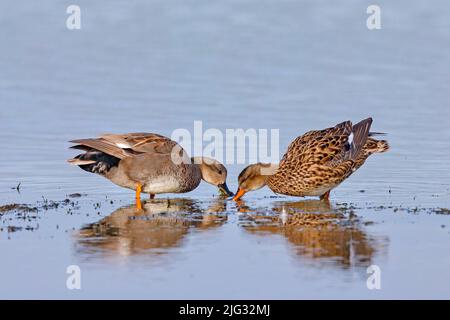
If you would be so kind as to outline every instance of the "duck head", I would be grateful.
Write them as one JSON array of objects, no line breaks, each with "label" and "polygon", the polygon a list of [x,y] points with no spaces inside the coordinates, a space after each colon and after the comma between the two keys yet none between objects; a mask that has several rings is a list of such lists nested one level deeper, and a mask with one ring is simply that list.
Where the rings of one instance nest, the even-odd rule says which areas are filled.
[{"label": "duck head", "polygon": [[233,194],[228,188],[226,183],[227,175],[227,170],[223,164],[216,160],[211,158],[203,157],[195,157],[191,159],[194,161],[192,162],[198,165],[201,173],[202,179],[206,182],[215,186],[219,189],[221,193],[227,196],[233,196]]},{"label": "duck head", "polygon": [[271,164],[261,163],[258,163],[247,166],[239,175],[238,180],[239,186],[233,200],[238,201],[243,195],[249,191],[257,190],[265,186],[269,177],[273,172],[274,166]]}]

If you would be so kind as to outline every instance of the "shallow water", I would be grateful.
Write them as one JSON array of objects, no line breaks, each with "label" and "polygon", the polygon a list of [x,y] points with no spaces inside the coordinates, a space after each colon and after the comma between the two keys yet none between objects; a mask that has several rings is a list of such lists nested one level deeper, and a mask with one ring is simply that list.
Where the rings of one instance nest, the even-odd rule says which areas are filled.
[{"label": "shallow water", "polygon": [[[449,138],[450,97],[447,86],[450,81],[450,8],[445,0],[421,4],[404,1],[377,1],[382,9],[382,30],[370,31],[365,27],[367,5],[354,0],[337,7],[330,1],[253,1],[122,1],[78,1],[82,11],[82,30],[70,31],[65,28],[66,5],[43,0],[38,4],[7,0],[0,3],[0,146],[0,205],[20,203],[38,207],[35,212],[11,211],[0,215],[0,298],[409,298],[450,298],[450,231],[449,216],[438,208],[449,208],[450,185]],[[248,194],[240,204],[221,199],[214,188],[206,184],[183,196],[170,196],[146,202],[143,212],[133,209],[133,192],[116,187],[107,181],[68,165],[65,160],[76,154],[66,141],[111,132],[155,132],[170,136],[177,127],[192,130],[194,120],[202,120],[204,128],[280,128],[280,153],[297,136],[311,129],[325,128],[347,119],[355,121],[369,116],[374,118],[373,131],[387,132],[392,151],[371,157],[363,167],[332,192],[330,206],[317,201],[275,196],[267,188]],[[66,289],[67,266],[76,264],[82,269],[82,290]],[[381,268],[381,290],[367,290],[367,267],[374,264]],[[228,165],[229,187],[237,189],[237,176],[245,165]],[[81,197],[68,197],[79,192]]]}]

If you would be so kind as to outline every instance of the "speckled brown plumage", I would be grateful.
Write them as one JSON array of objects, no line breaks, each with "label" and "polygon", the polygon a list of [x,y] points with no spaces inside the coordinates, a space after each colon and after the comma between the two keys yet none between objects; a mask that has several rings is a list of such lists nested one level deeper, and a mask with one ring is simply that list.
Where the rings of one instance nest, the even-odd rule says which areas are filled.
[{"label": "speckled brown plumage", "polygon": [[377,134],[369,132],[373,120],[369,118],[354,125],[348,120],[328,129],[310,131],[295,139],[289,146],[279,165],[258,163],[249,166],[242,171],[238,178],[239,188],[233,200],[237,200],[247,192],[261,188],[266,185],[276,193],[294,196],[319,196],[323,198],[327,198],[331,189],[336,187],[362,165],[369,156],[374,153],[387,151],[389,147],[387,141],[374,139],[373,136]]},{"label": "speckled brown plumage", "polygon": [[[276,173],[267,179],[267,184],[273,192],[295,196],[321,196],[342,182],[363,164],[369,155],[376,152],[385,152],[388,148],[387,141],[379,141],[368,137],[372,119],[368,118],[353,126],[349,120],[332,127],[323,130],[311,131],[295,139],[289,146],[287,151],[283,157]],[[353,134],[353,141],[349,141],[349,137]]]}]

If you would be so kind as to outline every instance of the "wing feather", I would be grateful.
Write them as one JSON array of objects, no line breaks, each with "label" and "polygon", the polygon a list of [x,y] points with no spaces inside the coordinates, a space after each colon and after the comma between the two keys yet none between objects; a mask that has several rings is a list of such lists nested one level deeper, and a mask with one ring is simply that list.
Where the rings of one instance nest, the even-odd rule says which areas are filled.
[{"label": "wing feather", "polygon": [[136,152],[145,153],[160,153],[167,154],[171,153],[174,147],[179,145],[174,141],[164,136],[158,134],[150,133],[130,133],[126,134],[105,134],[101,136],[101,138],[117,146],[124,148],[128,148]]},{"label": "wing feather", "polygon": [[303,135],[298,137],[289,145],[288,149],[280,162],[280,166],[286,163],[296,163],[298,166],[308,164],[325,164],[331,161],[337,155],[341,153],[345,146],[352,131],[352,125],[351,121],[345,121],[333,127],[321,130],[307,132]]},{"label": "wing feather", "polygon": [[93,149],[98,150],[107,154],[115,157],[119,159],[123,159],[132,155],[128,152],[127,151],[100,138],[101,139],[79,139],[70,141],[71,143],[75,143],[75,144],[89,147]]}]

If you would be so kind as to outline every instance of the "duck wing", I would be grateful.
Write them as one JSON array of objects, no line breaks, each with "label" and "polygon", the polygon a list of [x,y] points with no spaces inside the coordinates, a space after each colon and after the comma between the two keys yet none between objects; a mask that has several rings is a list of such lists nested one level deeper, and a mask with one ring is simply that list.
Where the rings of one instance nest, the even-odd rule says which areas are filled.
[{"label": "duck wing", "polygon": [[359,157],[364,149],[370,133],[369,131],[372,123],[372,118],[368,118],[359,122],[353,126],[350,134],[347,138],[343,147],[327,164],[332,166],[336,166],[345,161],[350,160],[356,161]]},{"label": "duck wing", "polygon": [[76,144],[70,148],[82,150],[86,152],[83,156],[78,156],[68,162],[77,165],[86,165],[96,163],[97,156],[93,158],[91,155],[100,152],[119,160],[130,158],[134,158],[139,155],[146,154],[147,158],[150,156],[169,156],[173,162],[184,163],[190,163],[190,159],[180,145],[174,141],[161,135],[152,133],[128,133],[124,134],[104,134],[98,138],[86,139],[80,139],[69,141]]},{"label": "duck wing", "polygon": [[280,163],[280,167],[287,164],[296,166],[299,165],[326,164],[331,161],[344,150],[349,137],[352,132],[353,127],[351,121],[345,121],[333,127],[320,130],[309,131],[303,135],[296,138],[289,146]]},{"label": "duck wing", "polygon": [[75,143],[76,145],[70,148],[76,149],[80,149],[88,152],[97,150],[114,157],[119,159],[123,159],[127,157],[133,156],[133,152],[129,150],[120,147],[104,139],[100,138],[91,138],[87,139],[79,139],[68,141],[71,143]]},{"label": "duck wing", "polygon": [[158,134],[152,133],[129,133],[125,134],[103,134],[100,138],[120,148],[125,149],[131,150],[137,153],[152,153],[169,154],[173,151],[175,147],[179,150],[182,150],[181,146],[176,142],[164,136]]}]

